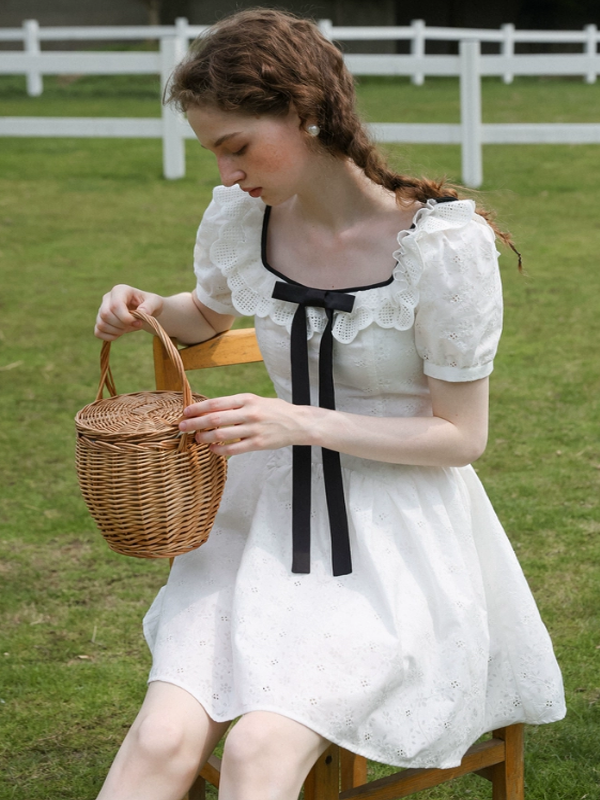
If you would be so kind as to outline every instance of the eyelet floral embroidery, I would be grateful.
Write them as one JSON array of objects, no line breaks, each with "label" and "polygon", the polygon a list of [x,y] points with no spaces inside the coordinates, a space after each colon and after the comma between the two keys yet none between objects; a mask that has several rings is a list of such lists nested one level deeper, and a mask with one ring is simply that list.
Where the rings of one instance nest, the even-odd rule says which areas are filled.
[{"label": "eyelet floral embroidery", "polygon": [[[333,579],[320,454],[313,452],[313,479],[311,574],[291,574],[291,452],[286,448],[232,457],[221,507],[206,545],[176,559],[168,581],[144,619],[144,630],[154,658],[150,679],[174,683],[192,694],[215,720],[226,721],[255,710],[275,711],[294,719],[353,752],[399,767],[456,767],[467,747],[484,732],[513,722],[546,723],[564,716],[563,686],[550,641],[515,555],[473,468],[409,467],[341,455],[353,556],[353,573]],[[354,311],[337,315],[334,332],[336,404],[341,411],[383,417],[432,415],[426,375],[447,380],[472,380],[490,373],[501,325],[500,287],[493,233],[475,213],[472,200],[440,204],[431,201],[415,215],[415,228],[399,233],[393,282],[386,286],[358,292]],[[270,298],[275,277],[260,263],[260,239],[264,205],[236,189],[219,188],[199,231],[196,265],[200,278],[199,299],[220,313],[255,314],[257,336],[279,398],[290,399],[289,325],[294,307]],[[308,318],[309,352],[313,367],[324,319],[317,308]]]}]

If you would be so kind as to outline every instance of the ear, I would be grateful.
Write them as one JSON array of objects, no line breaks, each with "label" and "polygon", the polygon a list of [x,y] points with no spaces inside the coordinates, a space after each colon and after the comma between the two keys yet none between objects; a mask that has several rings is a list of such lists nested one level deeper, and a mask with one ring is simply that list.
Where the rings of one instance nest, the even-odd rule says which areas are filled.
[{"label": "ear", "polygon": [[296,128],[301,129],[305,127],[305,120],[302,120],[299,116],[294,105],[290,104],[287,116],[287,120]]}]

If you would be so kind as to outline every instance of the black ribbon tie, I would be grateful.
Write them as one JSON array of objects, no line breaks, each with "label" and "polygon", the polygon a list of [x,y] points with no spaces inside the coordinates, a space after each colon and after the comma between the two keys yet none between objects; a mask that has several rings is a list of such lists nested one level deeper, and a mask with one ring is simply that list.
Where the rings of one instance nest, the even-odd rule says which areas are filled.
[{"label": "black ribbon tie", "polygon": [[[292,389],[292,403],[299,405],[311,405],[306,318],[306,307],[325,308],[327,323],[322,336],[319,353],[319,407],[335,410],[335,397],[333,375],[333,337],[332,332],[335,310],[350,312],[354,308],[355,296],[342,292],[320,290],[277,280],[272,294],[272,298],[299,304],[292,321],[290,346]],[[340,453],[322,447],[323,471],[331,538],[333,575],[337,576],[352,573],[352,567],[347,515],[344,496],[340,458]],[[293,470],[292,529],[293,553],[292,573],[310,573],[311,446],[293,445]]]}]

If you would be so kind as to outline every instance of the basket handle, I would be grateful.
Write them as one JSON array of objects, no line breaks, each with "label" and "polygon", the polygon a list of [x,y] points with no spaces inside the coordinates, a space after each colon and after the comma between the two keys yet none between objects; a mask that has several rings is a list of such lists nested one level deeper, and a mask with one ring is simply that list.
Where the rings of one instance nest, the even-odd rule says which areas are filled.
[{"label": "basket handle", "polygon": [[[173,365],[176,369],[183,388],[183,404],[182,411],[192,403],[192,394],[190,385],[187,379],[182,361],[177,348],[155,317],[149,315],[145,312],[136,309],[129,312],[136,318],[150,326],[163,345]],[[111,341],[104,341],[102,345],[100,360],[101,374],[96,401],[102,399],[105,386],[113,398],[117,393],[109,361]]]}]

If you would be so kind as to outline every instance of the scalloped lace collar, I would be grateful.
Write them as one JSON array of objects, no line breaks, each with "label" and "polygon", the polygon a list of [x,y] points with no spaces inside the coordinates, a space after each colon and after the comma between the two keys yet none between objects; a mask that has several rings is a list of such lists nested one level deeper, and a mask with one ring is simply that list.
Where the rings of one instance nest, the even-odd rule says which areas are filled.
[{"label": "scalloped lace collar", "polygon": [[[231,291],[233,304],[240,314],[247,316],[269,317],[276,323],[290,329],[296,306],[290,302],[272,299],[274,283],[280,278],[293,283],[263,263],[263,232],[267,210],[262,200],[251,198],[237,186],[227,187],[220,186],[214,189],[213,202],[206,214],[212,214],[219,223],[219,234],[210,249],[211,260],[220,268],[226,278]],[[356,294],[356,300],[352,312],[336,312],[333,333],[334,338],[343,343],[350,343],[361,330],[372,324],[399,330],[408,330],[414,324],[414,312],[419,300],[418,284],[424,267],[418,240],[424,235],[451,228],[463,227],[474,217],[475,203],[471,200],[462,200],[450,203],[438,203],[431,199],[416,214],[410,229],[399,231],[397,238],[399,248],[392,254],[397,263],[389,280],[381,284],[341,291]],[[307,308],[307,335],[310,339],[314,333],[323,331],[326,324],[325,310],[318,308]]]}]

